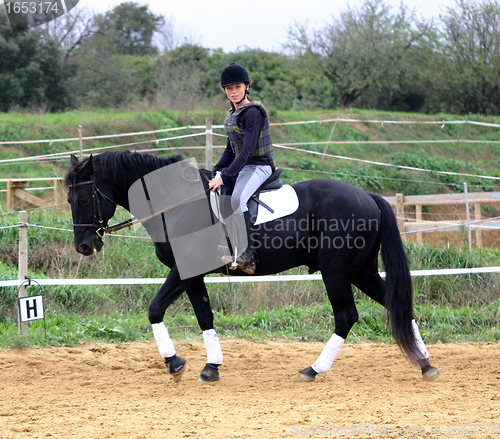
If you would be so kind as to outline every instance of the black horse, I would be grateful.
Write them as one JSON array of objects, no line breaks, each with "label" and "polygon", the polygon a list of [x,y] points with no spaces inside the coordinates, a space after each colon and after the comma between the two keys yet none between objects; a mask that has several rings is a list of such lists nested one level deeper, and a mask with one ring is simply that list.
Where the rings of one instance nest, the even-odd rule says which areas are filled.
[{"label": "black horse", "polygon": [[[258,262],[255,275],[275,274],[302,265],[308,266],[310,274],[320,270],[334,314],[335,331],[315,363],[299,372],[305,381],[313,381],[317,373],[327,372],[358,316],[352,292],[353,284],[388,310],[394,337],[398,345],[413,363],[420,366],[424,380],[434,381],[440,372],[429,364],[429,356],[413,318],[411,277],[395,217],[389,204],[381,197],[340,181],[325,179],[318,179],[293,184],[300,203],[295,213],[255,229],[258,241],[274,244],[261,246],[258,250]],[[103,247],[102,237],[118,205],[130,210],[128,192],[131,185],[153,171],[176,162],[180,158],[166,159],[149,155],[126,152],[109,152],[79,162],[73,155],[70,169],[65,180],[68,187],[68,200],[71,205],[74,225],[75,248],[82,255],[92,255]],[[149,307],[149,317],[160,353],[175,381],[180,379],[186,360],[178,356],[163,321],[166,309],[186,290],[202,331],[207,351],[207,364],[201,374],[201,381],[215,381],[219,379],[218,367],[222,362],[222,353],[213,323],[213,315],[203,277],[206,273],[186,279],[181,279],[169,240],[155,243],[156,254],[160,261],[170,268],[169,275]],[[386,272],[386,280],[380,278],[377,267],[380,247]],[[227,271],[232,275],[245,275],[241,270]],[[208,178],[201,179],[206,190]]]}]

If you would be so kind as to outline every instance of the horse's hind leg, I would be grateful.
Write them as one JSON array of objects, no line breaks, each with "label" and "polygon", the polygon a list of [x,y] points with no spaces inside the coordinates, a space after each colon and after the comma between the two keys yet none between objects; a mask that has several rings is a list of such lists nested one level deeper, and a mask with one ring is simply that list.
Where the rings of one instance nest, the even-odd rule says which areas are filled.
[{"label": "horse's hind leg", "polygon": [[[356,274],[353,279],[353,284],[371,298],[385,307],[385,282],[380,276],[374,264],[370,264],[373,265],[368,269],[361,268]],[[422,377],[424,381],[435,381],[439,375],[439,369],[430,365],[430,355],[421,336],[418,326],[414,319],[412,322],[413,333],[416,340],[416,344],[421,354],[421,358],[417,360],[422,372]]]},{"label": "horse's hind leg", "polygon": [[314,363],[309,367],[300,371],[299,374],[304,381],[314,381],[317,373],[326,373],[331,367],[342,346],[350,330],[358,319],[358,315],[352,293],[350,280],[344,276],[337,276],[326,274],[328,272],[322,269],[323,278],[334,313],[335,325],[335,331]]},{"label": "horse's hind leg", "polygon": [[218,367],[223,363],[223,355],[219,340],[213,324],[213,314],[205,284],[202,278],[194,282],[186,291],[193,307],[194,311],[203,334],[203,338],[207,354],[207,362],[200,375],[200,382],[214,382],[219,380],[219,374]]}]

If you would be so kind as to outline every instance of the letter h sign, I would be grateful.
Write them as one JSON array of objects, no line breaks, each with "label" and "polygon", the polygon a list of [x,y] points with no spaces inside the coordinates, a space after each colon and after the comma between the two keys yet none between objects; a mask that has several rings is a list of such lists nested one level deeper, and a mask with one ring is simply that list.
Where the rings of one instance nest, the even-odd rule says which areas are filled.
[{"label": "letter h sign", "polygon": [[20,321],[24,323],[25,322],[41,319],[44,319],[44,312],[43,295],[38,295],[36,296],[31,296],[19,298],[19,303]]}]

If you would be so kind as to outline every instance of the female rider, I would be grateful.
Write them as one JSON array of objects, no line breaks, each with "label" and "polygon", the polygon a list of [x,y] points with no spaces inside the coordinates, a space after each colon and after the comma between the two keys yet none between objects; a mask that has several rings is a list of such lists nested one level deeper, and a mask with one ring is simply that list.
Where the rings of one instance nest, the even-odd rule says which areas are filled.
[{"label": "female rider", "polygon": [[[250,274],[254,273],[257,260],[255,250],[255,244],[252,238],[250,215],[248,211],[247,202],[252,195],[271,174],[275,167],[274,153],[267,111],[261,102],[253,101],[249,95],[250,79],[247,71],[243,66],[232,63],[222,71],[220,84],[231,104],[232,108],[225,120],[224,125],[228,140],[227,145],[219,161],[214,168],[216,175],[209,183],[209,188],[215,191],[223,184],[234,183],[233,196],[239,199],[241,211],[244,217],[246,228],[248,246],[244,253],[237,257],[236,263],[244,271]],[[223,257],[223,262],[229,262]]]}]

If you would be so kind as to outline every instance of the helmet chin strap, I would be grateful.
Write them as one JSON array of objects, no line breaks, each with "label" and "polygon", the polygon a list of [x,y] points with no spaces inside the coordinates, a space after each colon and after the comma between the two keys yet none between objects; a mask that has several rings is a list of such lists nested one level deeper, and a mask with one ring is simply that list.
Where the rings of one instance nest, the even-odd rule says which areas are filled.
[{"label": "helmet chin strap", "polygon": [[247,96],[248,89],[245,88],[245,91],[244,96],[240,101],[235,104],[239,105],[243,100],[245,100]]}]

